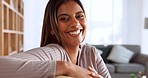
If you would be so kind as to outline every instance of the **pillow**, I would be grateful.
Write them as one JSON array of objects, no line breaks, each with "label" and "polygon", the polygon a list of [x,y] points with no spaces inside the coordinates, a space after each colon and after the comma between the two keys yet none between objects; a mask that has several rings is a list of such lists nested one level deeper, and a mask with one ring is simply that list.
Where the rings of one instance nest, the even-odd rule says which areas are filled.
[{"label": "pillow", "polygon": [[96,51],[99,52],[100,56],[103,52],[101,50],[96,48]]},{"label": "pillow", "polygon": [[126,48],[122,46],[118,45],[114,45],[108,57],[107,58],[108,60],[118,63],[129,63],[129,62],[132,57],[134,53]]}]

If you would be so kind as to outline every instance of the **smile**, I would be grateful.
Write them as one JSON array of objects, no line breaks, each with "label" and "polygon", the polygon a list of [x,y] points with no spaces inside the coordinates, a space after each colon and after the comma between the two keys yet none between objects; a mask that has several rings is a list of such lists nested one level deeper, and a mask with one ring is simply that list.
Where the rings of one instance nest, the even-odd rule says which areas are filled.
[{"label": "smile", "polygon": [[77,35],[81,33],[81,30],[76,30],[78,31],[69,32],[69,34],[73,35]]}]

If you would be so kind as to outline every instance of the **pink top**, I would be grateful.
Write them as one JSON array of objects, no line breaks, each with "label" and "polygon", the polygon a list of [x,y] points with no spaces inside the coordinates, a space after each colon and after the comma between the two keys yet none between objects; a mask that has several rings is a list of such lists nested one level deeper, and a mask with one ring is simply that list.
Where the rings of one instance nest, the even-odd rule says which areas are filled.
[{"label": "pink top", "polygon": [[[19,53],[9,56],[1,56],[0,59],[0,78],[55,78],[56,65],[56,61],[58,60],[71,62],[69,57],[67,53],[62,47],[57,44],[50,44],[44,47],[41,47],[29,50],[25,52]],[[77,60],[77,65],[78,65],[87,69],[88,69],[88,66],[90,66],[95,69],[98,73],[99,74],[103,76],[105,78],[111,78],[111,77],[107,68],[102,59],[100,55],[97,51],[95,47],[88,45],[82,45],[80,49],[79,50],[79,54]]]}]

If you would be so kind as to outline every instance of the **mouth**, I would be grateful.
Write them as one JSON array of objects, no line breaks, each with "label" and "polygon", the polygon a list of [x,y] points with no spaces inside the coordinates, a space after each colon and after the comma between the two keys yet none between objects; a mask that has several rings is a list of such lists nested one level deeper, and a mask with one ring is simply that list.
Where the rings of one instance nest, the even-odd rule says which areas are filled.
[{"label": "mouth", "polygon": [[77,35],[81,33],[82,31],[82,29],[79,29],[79,30],[68,32],[69,34],[73,35]]}]

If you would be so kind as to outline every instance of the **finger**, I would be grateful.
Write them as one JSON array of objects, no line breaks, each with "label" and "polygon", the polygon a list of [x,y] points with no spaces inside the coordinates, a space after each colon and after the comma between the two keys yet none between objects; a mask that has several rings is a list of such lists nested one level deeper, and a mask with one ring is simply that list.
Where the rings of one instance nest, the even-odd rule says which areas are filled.
[{"label": "finger", "polygon": [[104,78],[102,76],[98,74],[93,74],[93,73],[89,76],[92,76],[94,78]]},{"label": "finger", "polygon": [[90,71],[94,71],[93,70],[89,65],[88,68]]},{"label": "finger", "polygon": [[89,66],[88,65],[88,70],[91,71],[90,76],[92,76],[94,78],[104,78],[102,76],[98,74],[96,70]]},{"label": "finger", "polygon": [[88,70],[95,73],[96,74],[98,74],[97,71],[89,66],[88,65]]}]

